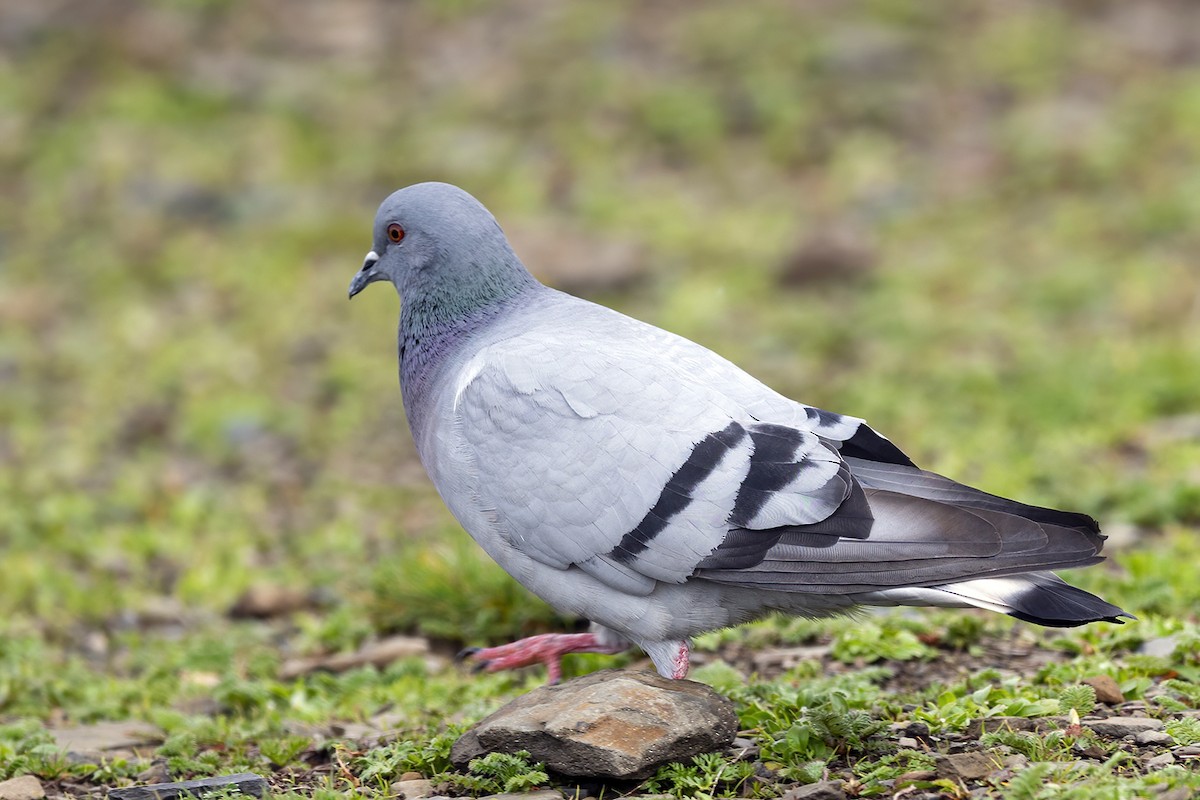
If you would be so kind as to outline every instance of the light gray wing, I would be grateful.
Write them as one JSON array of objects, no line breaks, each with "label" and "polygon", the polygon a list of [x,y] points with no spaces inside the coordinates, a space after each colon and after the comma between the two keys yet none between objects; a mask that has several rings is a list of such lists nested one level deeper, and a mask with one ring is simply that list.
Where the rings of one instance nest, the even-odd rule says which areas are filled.
[{"label": "light gray wing", "polygon": [[[828,518],[857,488],[837,452],[809,429],[758,421],[737,397],[753,379],[741,372],[731,381],[724,365],[697,356],[690,342],[676,346],[674,336],[648,344],[628,330],[597,338],[594,326],[586,339],[559,328],[552,337],[536,330],[486,347],[464,366],[454,393],[458,432],[477,471],[478,503],[500,534],[537,561],[562,569],[573,564],[612,586],[631,593],[648,594],[658,580],[681,584],[732,534],[818,523]],[[791,414],[801,423],[808,419],[802,407],[791,404]]]}]

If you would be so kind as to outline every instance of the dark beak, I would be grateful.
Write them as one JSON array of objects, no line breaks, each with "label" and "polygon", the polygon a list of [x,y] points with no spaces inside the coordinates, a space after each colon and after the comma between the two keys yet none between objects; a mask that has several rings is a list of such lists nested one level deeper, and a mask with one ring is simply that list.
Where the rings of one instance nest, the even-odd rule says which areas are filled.
[{"label": "dark beak", "polygon": [[369,284],[381,278],[379,274],[375,272],[374,268],[379,259],[379,255],[372,250],[366,256],[361,270],[356,274],[350,284],[348,298],[352,298],[358,294]]}]

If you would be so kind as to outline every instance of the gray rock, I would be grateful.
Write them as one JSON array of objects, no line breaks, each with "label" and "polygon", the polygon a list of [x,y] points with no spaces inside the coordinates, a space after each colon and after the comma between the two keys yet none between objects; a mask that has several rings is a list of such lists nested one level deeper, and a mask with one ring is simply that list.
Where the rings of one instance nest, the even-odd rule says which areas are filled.
[{"label": "gray rock", "polygon": [[165,783],[170,781],[170,774],[165,761],[158,760],[136,775],[135,780],[141,783]]},{"label": "gray rock", "polygon": [[1026,732],[1041,732],[1057,727],[1056,723],[1048,718],[1000,717],[974,719],[969,724],[962,734],[969,739],[978,739],[985,733],[1003,730]]},{"label": "gray rock", "polygon": [[46,796],[43,786],[37,778],[31,775],[23,775],[0,782],[0,800],[41,800]]},{"label": "gray rock", "polygon": [[1171,752],[1166,752],[1148,759],[1144,763],[1146,769],[1151,770],[1155,770],[1162,769],[1175,763],[1175,757]]},{"label": "gray rock", "polygon": [[487,796],[479,800],[564,800],[563,794],[556,790],[545,789],[537,791],[516,793],[505,793]]},{"label": "gray rock", "polygon": [[900,736],[921,740],[930,738],[931,734],[929,727],[925,723],[917,722],[898,722],[891,725],[892,732]]},{"label": "gray rock", "polygon": [[1025,769],[1029,764],[1029,759],[1023,754],[1019,753],[1015,753],[1005,757],[1002,762],[1004,768],[1015,772]]},{"label": "gray rock", "polygon": [[86,753],[101,753],[109,751],[143,747],[160,743],[164,738],[157,727],[140,721],[125,721],[123,722],[102,722],[88,725],[57,729],[49,731],[57,747],[67,752]]},{"label": "gray rock", "polygon": [[435,795],[432,781],[425,779],[408,779],[398,781],[391,784],[390,789],[393,796],[407,800],[417,800],[421,798],[429,798]]},{"label": "gray rock", "polygon": [[909,737],[900,737],[897,741],[897,746],[902,749],[915,749],[919,747],[920,743],[917,739]]},{"label": "gray rock", "polygon": [[751,655],[754,671],[763,672],[774,670],[784,671],[791,669],[806,661],[819,660],[831,653],[832,645],[814,645],[780,648],[768,648]]},{"label": "gray rock", "polygon": [[1170,789],[1168,789],[1157,796],[1157,800],[1195,800],[1192,790],[1186,786],[1180,786]]},{"label": "gray rock", "polygon": [[1163,722],[1157,719],[1142,717],[1111,717],[1103,720],[1085,720],[1082,724],[1101,736],[1117,739],[1149,731],[1159,730],[1163,728]]},{"label": "gray rock", "polygon": [[240,773],[235,775],[221,776],[198,780],[168,783],[151,784],[111,790],[108,795],[109,800],[173,800],[187,796],[199,797],[204,794],[220,790],[233,790],[243,794],[261,797],[268,791],[267,781],[254,773]]},{"label": "gray rock", "polygon": [[802,786],[790,790],[782,796],[781,800],[846,800],[846,795],[842,787],[842,781],[823,781]]},{"label": "gray rock", "polygon": [[1137,651],[1142,654],[1156,657],[1167,658],[1172,656],[1178,644],[1178,637],[1174,635],[1144,641]]},{"label": "gray rock", "polygon": [[429,643],[425,638],[396,635],[377,641],[368,643],[353,653],[338,653],[332,655],[289,659],[280,666],[279,674],[281,679],[288,680],[317,671],[340,673],[353,669],[368,666],[383,668],[398,660],[421,655],[433,670],[444,665],[444,660],[432,655],[429,650]]},{"label": "gray rock", "polygon": [[752,740],[738,737],[732,743],[724,752],[726,756],[738,761],[753,761],[757,760],[761,753],[761,748]]},{"label": "gray rock", "polygon": [[260,584],[249,587],[235,602],[228,612],[229,616],[236,619],[267,619],[282,616],[317,607],[320,603],[321,599],[317,593],[297,587],[274,584]]},{"label": "gray rock", "polygon": [[534,761],[544,762],[548,769],[566,776],[628,779],[646,777],[662,764],[686,760],[701,753],[723,750],[732,742],[739,725],[731,702],[704,685],[690,681],[665,679],[656,674],[605,670],[557,685],[540,687],[515,700],[482,721],[454,744],[450,760],[460,768],[486,753],[528,751]]},{"label": "gray rock", "polygon": [[[1117,716],[1131,716],[1136,715],[1132,712],[1145,712],[1147,709],[1147,705],[1144,701],[1138,700],[1136,701],[1129,701],[1122,703],[1115,709],[1118,713]],[[1143,694],[1147,697],[1150,693],[1150,689]],[[1157,687],[1150,687],[1152,689]]]},{"label": "gray rock", "polygon": [[964,752],[955,754],[934,756],[936,770],[939,776],[966,781],[979,779],[989,775],[1000,767],[997,759],[984,753],[974,752]]},{"label": "gray rock", "polygon": [[1135,737],[1135,742],[1140,745],[1169,745],[1174,743],[1172,736],[1164,731],[1152,730],[1147,730],[1139,733]]}]

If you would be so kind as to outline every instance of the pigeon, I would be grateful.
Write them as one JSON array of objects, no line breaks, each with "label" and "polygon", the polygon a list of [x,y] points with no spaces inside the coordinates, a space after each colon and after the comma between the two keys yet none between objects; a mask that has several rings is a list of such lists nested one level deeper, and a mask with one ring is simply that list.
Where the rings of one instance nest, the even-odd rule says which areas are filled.
[{"label": "pigeon", "polygon": [[477,667],[491,671],[544,663],[551,683],[560,679],[562,655],[578,652],[616,653],[636,645],[666,678],[687,676],[691,637],[779,612],[813,618],[855,611],[862,606],[926,606],[988,609],[1048,627],[1133,618],[1122,609],[1063,581],[1052,570],[1098,564],[1104,537],[1092,517],[1008,500],[924,470],[863,420],[789,400],[704,346],[602,306],[543,286],[521,263],[492,214],[466,191],[445,183],[420,183],[392,193],[377,210],[371,250],[348,288],[351,299],[372,282],[389,281],[400,294],[399,373],[404,410],[422,463],[448,508],[481,548],[517,581],[560,612],[590,621],[588,632],[543,634],[468,653]]}]

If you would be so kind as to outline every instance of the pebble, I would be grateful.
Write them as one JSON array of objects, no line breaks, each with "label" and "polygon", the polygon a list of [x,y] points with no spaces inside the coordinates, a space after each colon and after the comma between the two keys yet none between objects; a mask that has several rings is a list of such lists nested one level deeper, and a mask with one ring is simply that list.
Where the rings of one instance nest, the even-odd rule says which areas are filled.
[{"label": "pebble", "polygon": [[894,784],[894,789],[898,790],[909,784],[920,782],[926,782],[931,781],[937,778],[937,773],[929,770],[918,770],[904,773],[896,777]]},{"label": "pebble", "polygon": [[1157,800],[1194,800],[1194,795],[1191,789],[1186,786],[1181,786],[1168,789],[1157,795]]},{"label": "pebble", "polygon": [[279,675],[282,680],[288,680],[317,671],[340,673],[364,666],[383,668],[398,660],[416,656],[423,656],[432,667],[438,659],[430,654],[428,641],[419,637],[396,635],[377,641],[368,643],[355,652],[303,658],[289,659],[280,667]]},{"label": "pebble", "polygon": [[1173,744],[1174,741],[1170,734],[1163,731],[1152,730],[1148,730],[1137,734],[1135,737],[1135,742],[1140,745],[1146,745]]},{"label": "pebble", "polygon": [[604,670],[557,685],[543,686],[513,700],[459,738],[451,750],[451,762],[463,767],[472,759],[490,752],[530,751],[532,760],[544,762],[551,771],[577,777],[636,779],[650,775],[660,765],[674,761],[686,762],[701,753],[723,750],[733,742],[739,725],[731,702],[703,684],[684,680],[668,680],[654,673],[613,670]]},{"label": "pebble", "polygon": [[161,742],[163,738],[161,731],[155,726],[139,721],[126,721],[122,722],[102,722],[86,725],[49,730],[56,747],[67,752],[96,753],[153,745]]},{"label": "pebble", "polygon": [[995,771],[998,765],[994,758],[979,752],[966,752],[948,755],[934,755],[936,769],[939,776],[968,781],[985,777]]},{"label": "pebble", "polygon": [[429,798],[435,795],[432,781],[425,779],[419,778],[398,781],[391,784],[390,789],[393,796],[407,800],[418,800],[418,798]]},{"label": "pebble", "polygon": [[1038,719],[1019,717],[992,717],[976,719],[970,722],[964,732],[965,737],[972,740],[979,739],[984,733],[1005,730],[1027,732],[1040,731],[1044,727],[1048,728],[1053,724],[1050,719]]},{"label": "pebble", "polygon": [[0,800],[40,800],[46,796],[43,786],[37,778],[31,775],[23,775],[0,782]]},{"label": "pebble", "polygon": [[1147,731],[1163,729],[1163,722],[1157,719],[1142,717],[1111,717],[1103,720],[1085,720],[1082,724],[1102,736],[1117,739]]},{"label": "pebble", "polygon": [[170,781],[170,775],[165,761],[157,761],[136,775],[136,781],[143,783],[166,783]]},{"label": "pebble", "polygon": [[1108,705],[1116,705],[1124,703],[1126,699],[1118,684],[1110,675],[1101,674],[1082,680],[1083,684],[1091,686],[1094,690],[1097,701]]},{"label": "pebble", "polygon": [[842,787],[842,781],[821,781],[791,789],[782,796],[781,800],[846,800],[846,795]]},{"label": "pebble", "polygon": [[918,740],[929,739],[931,735],[929,727],[925,723],[917,722],[900,722],[892,724],[891,728],[892,732],[900,736]]},{"label": "pebble", "polygon": [[1166,752],[1149,759],[1144,762],[1146,769],[1151,770],[1156,770],[1164,768],[1175,763],[1175,758],[1172,753]]},{"label": "pebble", "polygon": [[921,743],[917,739],[909,737],[900,737],[897,742],[898,747],[902,749],[917,749]]},{"label": "pebble", "polygon": [[725,751],[726,755],[740,761],[753,761],[760,755],[761,749],[753,740],[740,737],[737,737]]},{"label": "pebble", "polygon": [[150,784],[110,790],[108,796],[109,800],[176,800],[187,796],[200,797],[204,795],[223,790],[261,797],[268,791],[268,785],[264,778],[253,773],[241,773],[233,775],[221,776],[197,780],[168,783]]},{"label": "pebble", "polygon": [[1003,766],[1007,769],[1017,772],[1025,768],[1029,765],[1029,759],[1023,754],[1019,753],[1015,753],[1005,757],[1003,761]]},{"label": "pebble", "polygon": [[228,612],[229,616],[236,619],[266,619],[282,616],[315,607],[318,600],[313,593],[301,588],[272,584],[262,584],[249,587],[235,602]]},{"label": "pebble", "polygon": [[1139,653],[1146,655],[1164,658],[1172,656],[1178,644],[1178,637],[1174,635],[1144,641],[1139,649]]}]

